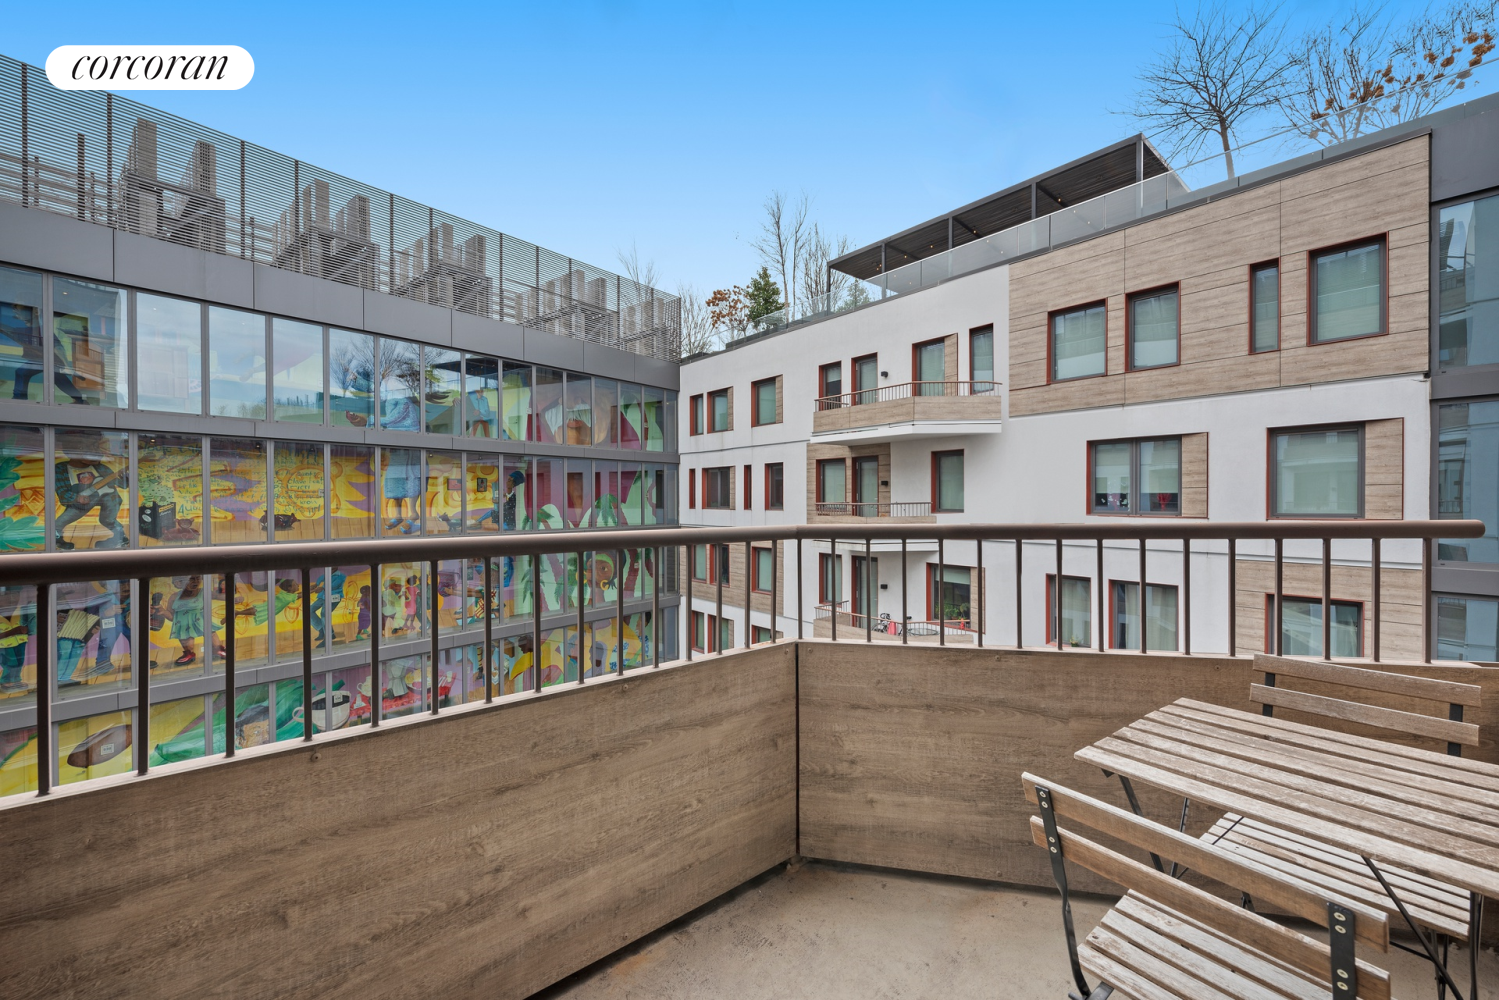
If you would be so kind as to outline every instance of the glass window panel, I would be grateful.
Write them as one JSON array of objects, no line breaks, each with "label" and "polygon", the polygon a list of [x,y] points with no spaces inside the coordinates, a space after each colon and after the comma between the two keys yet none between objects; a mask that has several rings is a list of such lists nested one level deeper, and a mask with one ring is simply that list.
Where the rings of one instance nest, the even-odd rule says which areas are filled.
[{"label": "glass window panel", "polygon": [[530,556],[517,557],[504,557],[498,563],[498,579],[501,590],[500,599],[501,614],[506,621],[530,618],[533,610],[533,591],[532,584],[533,560]]},{"label": "glass window panel", "polygon": [[211,753],[223,753],[225,749],[226,722],[237,750],[269,744],[275,740],[270,701],[270,685],[262,684],[236,689],[233,713],[225,713],[225,700],[222,691],[212,695],[212,738]]},{"label": "glass window panel", "polygon": [[136,520],[142,547],[197,544],[202,543],[204,462],[202,438],[198,437],[148,434],[142,433],[137,440],[137,484],[139,503]]},{"label": "glass window panel", "polygon": [[0,267],[0,399],[42,401],[44,391],[44,345],[42,335],[42,302],[43,280],[39,273]]},{"label": "glass window panel", "polygon": [[381,566],[381,616],[383,637],[415,637],[422,634],[425,617],[425,606],[422,587],[422,565],[415,563],[394,563]]},{"label": "glass window panel", "polygon": [[646,451],[659,451],[665,450],[663,426],[664,392],[658,388],[646,386],[643,391],[644,401],[643,405],[644,421],[643,437]]},{"label": "glass window panel", "polygon": [[209,342],[209,412],[214,415],[255,419],[264,419],[266,412],[266,397],[265,316],[214,306],[208,308]]},{"label": "glass window panel", "polygon": [[678,400],[678,393],[674,390],[665,390],[663,408],[662,425],[664,429],[665,451],[674,452],[678,450],[677,412]]},{"label": "glass window panel", "polygon": [[726,389],[709,394],[708,398],[710,410],[709,417],[710,424],[708,430],[714,432],[728,431],[730,424],[730,404],[729,393]]},{"label": "glass window panel", "polygon": [[[1061,604],[1061,638],[1064,645],[1079,648],[1092,646],[1092,619],[1091,580],[1085,578],[1063,577]],[[1053,603],[1056,599],[1056,576],[1048,575],[1048,596]],[[1049,613],[1047,626],[1048,640],[1055,641],[1054,620]]]},{"label": "glass window panel", "polygon": [[[498,455],[471,452],[466,454],[465,481],[467,529],[474,532],[496,532],[500,530],[504,513],[505,483],[502,477],[502,457]],[[506,524],[507,529],[514,530],[514,525]]]},{"label": "glass window panel", "polygon": [[467,355],[464,360],[465,432],[467,436],[494,439],[500,436],[500,413],[501,409],[500,364],[497,359],[475,355]]},{"label": "glass window panel", "polygon": [[1438,540],[1438,559],[1456,562],[1499,563],[1499,401],[1490,400],[1438,406],[1437,479],[1437,518],[1442,519],[1476,518],[1484,522],[1484,535],[1478,538]]},{"label": "glass window panel", "polygon": [[325,489],[327,478],[324,467],[324,446],[319,443],[277,441],[274,448],[274,536],[277,541],[310,541],[323,539],[326,506]]},{"label": "glass window panel", "polygon": [[960,511],[964,509],[964,465],[962,453],[949,453],[937,455],[937,506],[940,511]]},{"label": "glass window panel", "polygon": [[1130,317],[1131,369],[1138,369],[1177,364],[1178,358],[1178,291],[1174,289],[1132,297],[1129,303]]},{"label": "glass window panel", "polygon": [[412,715],[425,710],[427,703],[426,681],[427,677],[426,654],[383,660],[382,665],[381,720]]},{"label": "glass window panel", "polygon": [[954,624],[967,623],[971,613],[971,590],[972,572],[969,568],[943,565],[939,586],[936,564],[929,564],[929,581],[932,585],[930,589],[933,598],[929,609],[931,620],[941,619]]},{"label": "glass window panel", "polygon": [[85,430],[57,430],[54,444],[54,488],[55,492],[54,541],[59,550],[120,548],[128,543],[128,523],[122,523],[120,515],[128,496],[128,439],[126,433]]},{"label": "glass window panel", "polygon": [[462,356],[459,351],[427,346],[423,348],[423,367],[425,423],[427,433],[456,435],[464,433],[462,425],[462,403],[463,389]]},{"label": "glass window panel", "polygon": [[554,529],[564,527],[564,514],[568,501],[563,459],[536,457],[531,460],[531,489],[528,494],[532,518],[529,528],[542,529]]},{"label": "glass window panel", "polygon": [[611,379],[594,378],[593,416],[593,444],[597,446],[616,447],[619,440],[619,415],[620,393],[619,383]]},{"label": "glass window panel", "polygon": [[[921,383],[918,388],[918,395],[940,395],[944,390],[940,383],[945,382],[946,368],[946,345],[944,340],[920,345],[916,350],[916,381]],[[855,368],[856,389],[873,389],[873,359],[857,361]],[[855,397],[855,402],[874,402],[873,393]]]},{"label": "glass window panel", "polygon": [[1057,314],[1052,317],[1052,380],[1058,380],[1102,374],[1106,371],[1105,306],[1101,304]]},{"label": "glass window panel", "polygon": [[[464,572],[464,596],[463,612],[466,623],[470,626],[482,626],[486,607],[484,585],[484,559],[470,559],[465,561]],[[497,622],[502,618],[503,568],[498,559],[492,559],[493,568],[492,572],[493,590],[489,600],[492,618]]]},{"label": "glass window panel", "polygon": [[34,702],[36,686],[37,620],[36,587],[29,585],[0,585],[0,707],[9,708],[21,704]]},{"label": "glass window panel", "polygon": [[567,463],[566,478],[566,526],[570,528],[589,527],[592,519],[593,509],[593,485],[591,477],[591,463],[587,460],[569,459]]},{"label": "glass window panel", "polygon": [[757,383],[753,386],[754,396],[753,404],[754,408],[754,424],[759,425],[772,424],[776,422],[776,383],[774,379],[768,379]]},{"label": "glass window panel", "polygon": [[444,560],[439,562],[436,585],[438,604],[438,626],[440,634],[448,634],[456,631],[464,625],[464,581],[462,560]]},{"label": "glass window panel", "polygon": [[[154,578],[150,580],[149,610],[152,679],[202,675],[208,670],[208,652],[203,648],[207,621],[205,614],[208,607],[204,578],[200,576],[180,576],[168,578]],[[236,629],[241,626],[243,619],[236,619]]]},{"label": "glass window panel", "polygon": [[1438,274],[1440,305],[1439,365],[1448,368],[1499,363],[1499,195],[1441,209],[1438,230]]},{"label": "glass window panel", "polygon": [[532,441],[559,444],[567,443],[566,416],[564,406],[564,373],[554,369],[538,367],[534,369]]},{"label": "glass window panel", "polygon": [[1439,659],[1492,662],[1499,658],[1499,601],[1489,598],[1476,598],[1437,596],[1437,628],[1435,656]]},{"label": "glass window panel", "polygon": [[275,420],[317,424],[323,423],[324,385],[323,331],[321,326],[279,318],[273,320],[272,328],[273,392],[274,416]]},{"label": "glass window panel", "polygon": [[209,474],[210,496],[210,541],[216,544],[241,544],[266,540],[267,465],[266,442],[258,440],[215,439],[210,442]]},{"label": "glass window panel", "polygon": [[370,667],[366,665],[330,672],[329,677],[330,701],[328,709],[328,723],[330,728],[335,730],[360,725],[368,725],[371,720],[372,688]]},{"label": "glass window panel", "polygon": [[[303,683],[300,677],[280,681],[271,686],[276,741],[302,739],[304,734],[302,693]],[[328,673],[316,673],[313,678],[312,691],[312,720],[314,733],[326,732],[336,724],[347,720],[333,717],[333,708],[327,692]]]},{"label": "glass window panel", "polygon": [[1292,516],[1359,516],[1362,501],[1359,471],[1361,436],[1356,428],[1326,430],[1279,432],[1274,435],[1275,476],[1274,514]]},{"label": "glass window panel", "polygon": [[122,710],[62,721],[57,724],[57,767],[58,783],[64,785],[106,776],[126,773],[134,768],[131,750],[132,710]]},{"label": "glass window panel", "polygon": [[[1305,656],[1320,657],[1322,653],[1322,603],[1320,599],[1308,599],[1285,596],[1282,620],[1282,654],[1289,656]],[[1357,657],[1361,655],[1361,644],[1360,640],[1362,605],[1357,603],[1333,601],[1332,606],[1331,637],[1334,657]],[[1274,612],[1274,598],[1270,597],[1268,604],[1272,617]]]},{"label": "glass window panel", "polygon": [[502,366],[502,419],[501,426],[504,439],[518,441],[541,439],[530,433],[532,417],[532,386],[533,372],[531,366],[507,361]]},{"label": "glass window panel", "polygon": [[[992,332],[977,333],[971,334],[971,350],[972,380],[977,383],[992,382],[994,378],[993,334]],[[975,386],[975,391],[985,391],[990,387],[984,386]]]},{"label": "glass window panel", "polygon": [[845,461],[836,460],[820,460],[819,465],[819,493],[818,502],[840,504],[846,502],[847,497],[845,480],[846,474]]},{"label": "glass window panel", "polygon": [[45,544],[45,508],[46,468],[42,428],[13,425],[0,425],[0,552],[33,551],[42,549]]},{"label": "glass window panel", "polygon": [[616,588],[618,575],[623,568],[618,564],[613,550],[601,550],[593,554],[589,581],[593,607],[614,607],[617,595]]},{"label": "glass window panel", "polygon": [[507,695],[531,690],[534,683],[532,668],[534,659],[532,649],[534,637],[529,633],[524,635],[506,638],[497,643],[497,654],[501,659],[501,680],[498,686],[500,695]]},{"label": "glass window panel", "polygon": [[[1172,651],[1177,650],[1177,588],[1173,586],[1148,585],[1146,589],[1146,649]],[[1138,650],[1140,642],[1139,599],[1139,584],[1115,582],[1113,586],[1113,615],[1112,646],[1119,649]]]},{"label": "glass window panel", "polygon": [[1179,439],[1142,440],[1138,444],[1139,470],[1137,480],[1140,492],[1137,510],[1143,513],[1176,514],[1180,512],[1181,450]]},{"label": "glass window panel", "polygon": [[1378,242],[1314,255],[1313,341],[1321,343],[1382,332],[1383,314],[1383,244]]},{"label": "glass window panel", "polygon": [[1279,329],[1279,269],[1275,264],[1254,269],[1251,274],[1251,296],[1252,348],[1254,352],[1272,351],[1278,349]]},{"label": "glass window panel", "polygon": [[[326,595],[326,604],[331,610],[327,623],[331,628],[331,643],[333,647],[361,645],[368,642],[372,618],[374,596],[369,566],[347,565],[333,567]],[[323,628],[322,606],[315,603],[314,629]]]},{"label": "glass window panel", "polygon": [[419,432],[422,428],[421,415],[422,374],[418,347],[414,344],[381,338],[378,348],[379,353],[381,429]]},{"label": "glass window panel", "polygon": [[536,527],[533,515],[534,505],[531,482],[531,460],[524,456],[503,456],[503,481],[490,485],[492,501],[498,508],[497,518],[504,531],[530,530]]},{"label": "glass window panel", "polygon": [[[231,604],[233,609],[236,667],[261,665],[268,661],[270,624],[272,616],[271,585],[266,572],[236,573]],[[222,670],[227,641],[227,614],[224,596],[224,576],[211,576],[208,625],[213,629],[213,666],[216,671]],[[156,627],[156,609],[152,608],[153,636],[161,631]]]},{"label": "glass window panel", "polygon": [[202,757],[208,753],[208,742],[205,728],[209,718],[204,711],[209,701],[202,695],[151,704],[149,718],[148,763],[151,767]]},{"label": "glass window panel", "polygon": [[592,400],[592,379],[588,377],[569,373],[566,378],[566,408],[565,443],[572,445],[592,445],[593,423]]},{"label": "glass window panel", "polygon": [[128,368],[124,324],[127,313],[125,292],[120,289],[55,277],[52,282],[55,386],[53,401],[57,403],[79,403],[104,407],[125,408],[128,404]]},{"label": "glass window panel", "polygon": [[463,506],[465,489],[462,456],[458,453],[428,451],[427,456],[426,481],[426,533],[430,535],[461,533],[464,527]]},{"label": "glass window panel", "polygon": [[[302,628],[304,612],[301,590],[300,572],[295,570],[283,570],[275,573],[275,588],[273,594],[275,609],[275,636],[274,655],[277,661],[300,660],[302,651]],[[321,573],[310,574],[310,589],[321,585]]]},{"label": "glass window panel", "polygon": [[773,576],[773,550],[769,548],[755,548],[755,570],[754,588],[767,593],[772,588]]},{"label": "glass window panel", "polygon": [[1096,443],[1093,447],[1093,511],[1105,513],[1129,513],[1131,508],[1132,484],[1133,445],[1129,442]]},{"label": "glass window panel", "polygon": [[766,466],[766,478],[768,494],[766,509],[775,510],[784,510],[784,468],[783,463],[771,463]]},{"label": "glass window panel", "polygon": [[129,617],[131,584],[126,580],[59,583],[54,589],[53,604],[56,617],[55,675],[59,699],[87,697],[130,688],[131,682],[131,621]]},{"label": "glass window panel", "polygon": [[645,467],[633,462],[622,462],[620,467],[618,488],[614,495],[618,497],[620,505],[620,523],[632,526],[639,526],[647,523],[645,509],[647,501],[646,476]]},{"label": "glass window panel", "polygon": [[422,500],[424,491],[422,452],[418,449],[388,448],[382,447],[380,451],[381,477],[381,498],[380,533],[382,537],[419,534],[422,528]]},{"label": "glass window panel", "polygon": [[620,480],[619,464],[612,461],[594,461],[593,466],[593,505],[586,523],[594,527],[616,527],[627,523],[623,509],[623,491]]},{"label": "glass window panel", "polygon": [[369,335],[332,328],[329,332],[330,383],[329,411],[332,425],[364,428],[373,425],[375,405],[375,339]]},{"label": "glass window panel", "polygon": [[642,386],[630,383],[620,383],[620,447],[630,450],[642,450],[645,436]]},{"label": "glass window panel", "polygon": [[373,448],[366,446],[330,444],[329,504],[330,522],[330,536],[336,539],[373,537],[377,506]]},{"label": "glass window panel", "polygon": [[143,410],[188,413],[201,413],[202,367],[202,308],[200,303],[137,292],[135,314],[138,369],[137,406]]}]

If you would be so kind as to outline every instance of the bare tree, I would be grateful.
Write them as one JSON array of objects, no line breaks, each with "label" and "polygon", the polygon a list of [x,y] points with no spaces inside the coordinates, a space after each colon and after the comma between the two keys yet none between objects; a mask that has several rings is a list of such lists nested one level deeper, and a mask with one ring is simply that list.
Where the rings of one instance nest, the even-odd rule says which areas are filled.
[{"label": "bare tree", "polygon": [[721,346],[721,338],[713,323],[706,303],[693,286],[684,283],[677,286],[677,294],[680,305],[680,319],[682,343],[682,353],[683,357],[714,350]]},{"label": "bare tree", "polygon": [[1428,8],[1398,27],[1388,24],[1383,6],[1356,6],[1342,24],[1307,34],[1296,47],[1294,85],[1281,97],[1280,108],[1294,131],[1323,144],[1337,143],[1429,113],[1453,92],[1466,88],[1474,70],[1494,48],[1495,0],[1455,0],[1441,9]]},{"label": "bare tree", "polygon": [[765,201],[761,235],[752,242],[766,267],[779,278],[779,284],[785,295],[788,320],[798,316],[798,275],[808,235],[807,224],[810,202],[805,192],[792,201],[780,191],[773,191]]},{"label": "bare tree", "polygon": [[657,283],[657,274],[654,260],[642,260],[636,244],[633,240],[628,250],[616,248],[616,257],[626,276],[638,285],[654,288]]},{"label": "bare tree", "polygon": [[1173,158],[1193,156],[1207,146],[1220,145],[1228,178],[1234,177],[1233,149],[1245,120],[1276,106],[1289,71],[1289,62],[1281,47],[1284,31],[1279,5],[1253,5],[1241,11],[1229,11],[1218,1],[1188,17],[1178,10],[1172,23],[1174,34],[1167,50],[1141,74],[1139,91],[1127,112],[1154,138],[1162,139]]},{"label": "bare tree", "polygon": [[838,272],[828,272],[828,265],[831,260],[848,252],[849,244],[847,237],[839,237],[835,245],[821,230],[819,224],[813,221],[804,244],[802,262],[800,266],[801,298],[804,310],[815,311],[814,302],[827,293],[827,309],[842,301],[843,293],[850,281],[849,276]]}]

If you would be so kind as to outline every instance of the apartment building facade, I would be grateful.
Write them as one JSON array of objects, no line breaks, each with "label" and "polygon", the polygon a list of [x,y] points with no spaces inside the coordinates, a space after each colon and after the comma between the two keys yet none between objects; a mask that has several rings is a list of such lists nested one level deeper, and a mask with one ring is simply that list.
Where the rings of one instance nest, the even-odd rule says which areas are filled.
[{"label": "apartment building facade", "polygon": [[[1385,545],[1381,554],[1382,656],[1420,659],[1420,619],[1429,600],[1439,658],[1494,660],[1499,639],[1499,481],[1494,416],[1499,415],[1499,197],[1499,103],[1487,98],[1192,192],[1139,140],[1117,145],[834,261],[874,301],[742,341],[683,365],[683,521],[694,523],[1127,523],[1128,519],[1219,520],[1479,517],[1490,527],[1484,539],[1437,544],[1430,591],[1424,587],[1420,543]],[[1194,651],[1229,648],[1227,543],[1193,543],[1190,603],[1181,594],[1188,573],[1180,544],[1150,543],[1142,606],[1139,547],[1107,544],[1100,559],[1092,541],[1063,545],[1059,596],[1054,542],[985,542],[982,557],[973,543],[905,550],[882,544],[825,543],[803,559],[801,579],[781,588],[780,629],[838,624],[917,634],[983,632],[987,642],[1135,649],[1153,649],[1180,649],[1188,627]],[[1322,546],[1286,542],[1282,608],[1274,608],[1273,543],[1244,542],[1233,555],[1236,649],[1271,649],[1277,617],[1285,653],[1322,654]],[[1330,644],[1339,657],[1370,655],[1370,543],[1333,542]],[[699,596],[690,614],[695,648],[713,648],[715,606]],[[709,583],[720,570],[710,553],[695,556],[694,579]],[[1088,198],[1044,197],[1081,178],[1094,184]],[[717,627],[742,639],[741,612]]]},{"label": "apartment building facade", "polygon": [[[672,297],[543,249],[110,95],[57,93],[36,68],[0,59],[4,106],[30,112],[19,149],[0,141],[0,786],[0,796],[35,786],[38,644],[48,643],[54,784],[130,770],[136,741],[157,764],[301,735],[304,634],[297,571],[211,576],[56,585],[49,599],[56,620],[37,621],[37,589],[3,584],[4,552],[327,542],[327,567],[311,573],[314,726],[321,731],[366,723],[378,698],[381,719],[486,696],[485,615],[490,617],[494,692],[503,696],[651,660],[655,587],[673,591],[661,600],[665,657],[676,649],[675,572],[658,573],[650,550],[514,559],[473,559],[367,567],[339,560],[342,540],[675,524],[679,329]],[[149,605],[150,712],[135,705],[139,611]],[[237,704],[223,704],[226,619],[233,614]],[[77,161],[58,158],[57,131],[77,136]],[[371,677],[371,634],[378,629],[381,669]],[[623,634],[615,635],[619,597],[624,596]],[[429,663],[436,628],[440,663]]]}]

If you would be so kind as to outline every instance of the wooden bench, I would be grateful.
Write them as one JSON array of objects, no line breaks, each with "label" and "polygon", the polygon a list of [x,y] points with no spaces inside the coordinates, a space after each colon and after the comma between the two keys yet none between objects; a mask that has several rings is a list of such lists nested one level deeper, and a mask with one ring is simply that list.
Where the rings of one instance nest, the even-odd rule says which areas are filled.
[{"label": "wooden bench", "polygon": [[[1077,1000],[1106,1000],[1115,990],[1136,1000],[1324,1000],[1332,998],[1390,1000],[1389,974],[1355,957],[1355,942],[1388,951],[1388,917],[1379,909],[1310,890],[1305,882],[1245,864],[1235,853],[1027,773],[1021,778],[1028,798],[1040,811],[1030,822],[1034,842],[1050,854],[1053,874],[1062,897],[1064,927]],[[1240,892],[1246,892],[1329,931],[1329,942],[1320,942],[1075,833],[1061,821],[1086,827],[1157,857],[1165,857]],[[1082,943],[1076,942],[1065,863],[1068,859],[1120,885],[1127,893]],[[1090,988],[1088,974],[1100,982]]]}]

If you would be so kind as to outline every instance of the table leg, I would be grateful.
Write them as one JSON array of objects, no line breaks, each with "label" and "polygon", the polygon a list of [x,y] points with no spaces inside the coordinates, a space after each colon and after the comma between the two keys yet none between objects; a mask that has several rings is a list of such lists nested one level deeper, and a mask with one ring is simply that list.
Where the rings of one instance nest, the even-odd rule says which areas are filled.
[{"label": "table leg", "polygon": [[1372,860],[1365,855],[1363,859],[1420,943],[1436,971],[1439,981],[1439,987],[1444,986],[1451,989],[1455,1000],[1465,1000],[1452,979],[1444,962],[1439,959],[1436,950],[1431,941],[1420,929],[1410,916],[1404,904]]}]

